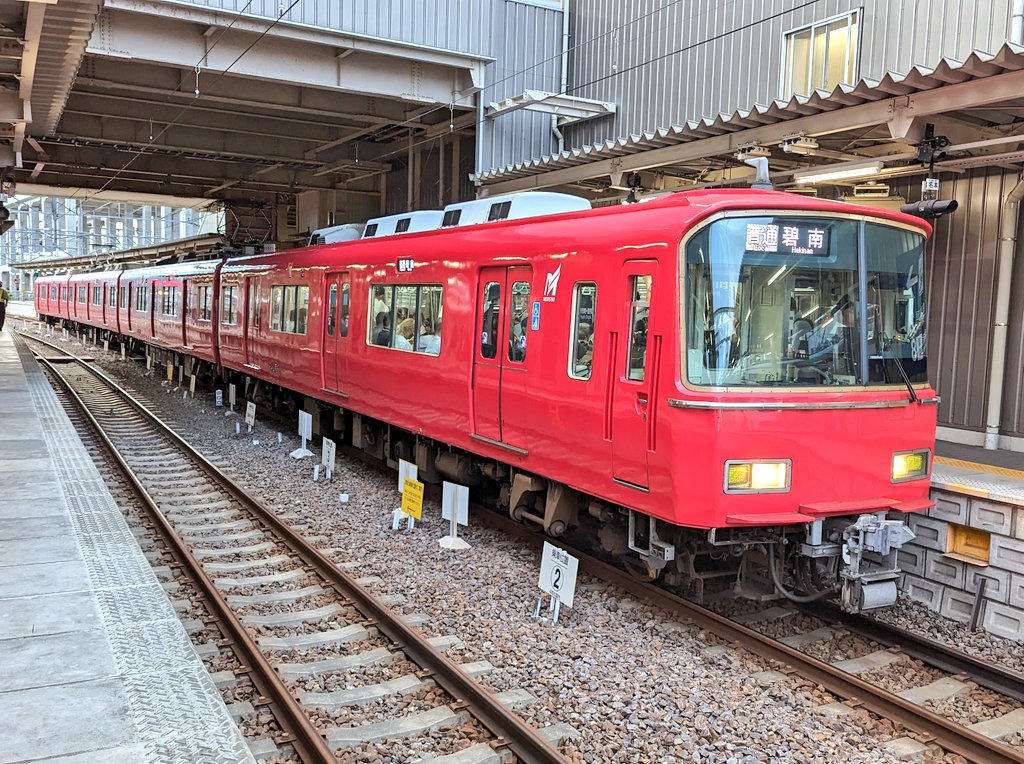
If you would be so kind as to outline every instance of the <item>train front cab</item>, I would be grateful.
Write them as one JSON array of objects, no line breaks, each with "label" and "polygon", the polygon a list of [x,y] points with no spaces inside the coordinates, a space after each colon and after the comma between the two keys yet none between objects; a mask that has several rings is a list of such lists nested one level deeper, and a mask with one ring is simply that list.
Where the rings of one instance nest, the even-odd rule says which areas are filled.
[{"label": "train front cab", "polygon": [[[791,202],[778,211],[721,210],[688,229],[680,244],[679,315],[658,315],[682,328],[675,362],[661,363],[664,390],[654,429],[650,428],[652,389],[640,382],[615,414],[617,427],[632,418],[639,438],[656,439],[661,447],[647,450],[651,494],[674,497],[667,525],[640,515],[631,518],[630,545],[652,569],[686,569],[689,574],[728,582],[735,590],[755,596],[817,597],[839,592],[845,609],[856,611],[892,604],[897,592],[896,550],[912,537],[903,513],[927,509],[937,398],[927,382],[925,358],[924,223],[904,216],[876,216],[872,211],[816,202],[794,210]],[[633,481],[645,476],[639,454],[631,466],[616,456],[616,477]],[[637,298],[644,274],[636,274]],[[645,303],[634,299],[635,315]]]}]

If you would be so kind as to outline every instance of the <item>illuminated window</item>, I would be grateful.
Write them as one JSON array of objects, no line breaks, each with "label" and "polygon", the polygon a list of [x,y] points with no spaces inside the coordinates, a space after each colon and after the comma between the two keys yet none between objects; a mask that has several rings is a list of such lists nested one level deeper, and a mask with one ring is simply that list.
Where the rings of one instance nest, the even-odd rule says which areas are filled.
[{"label": "illuminated window", "polygon": [[853,13],[829,19],[793,31],[785,35],[784,55],[783,98],[788,99],[794,95],[809,95],[815,90],[831,91],[840,83],[853,84],[857,75],[858,23],[858,12]]}]

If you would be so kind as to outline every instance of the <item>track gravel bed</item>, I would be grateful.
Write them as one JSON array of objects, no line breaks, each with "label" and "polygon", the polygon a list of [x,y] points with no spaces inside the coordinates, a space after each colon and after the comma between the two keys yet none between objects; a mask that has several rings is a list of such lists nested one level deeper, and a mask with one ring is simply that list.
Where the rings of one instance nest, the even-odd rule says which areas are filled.
[{"label": "track gravel bed", "polygon": [[[566,724],[576,732],[561,748],[571,760],[591,762],[674,761],[895,761],[881,745],[904,734],[886,721],[857,716],[832,718],[817,710],[836,699],[796,675],[767,683],[758,673],[778,668],[724,644],[699,629],[675,622],[665,613],[588,578],[581,578],[576,609],[563,611],[563,621],[554,629],[531,621],[539,558],[496,532],[471,526],[463,535],[473,548],[457,555],[437,548],[437,540],[448,530],[435,506],[426,505],[424,520],[414,531],[391,532],[390,515],[397,502],[393,476],[340,457],[334,482],[312,482],[312,460],[298,461],[287,457],[298,441],[286,432],[280,445],[275,434],[286,426],[259,420],[254,433],[235,436],[235,419],[205,400],[182,401],[182,393],[149,376],[138,364],[90,347],[99,364],[212,460],[282,516],[293,516],[321,539],[335,561],[359,564],[359,574],[381,577],[380,591],[405,598],[404,612],[430,614],[422,629],[430,635],[456,634],[461,641],[448,652],[457,662],[488,661],[497,668],[480,678],[494,692],[523,688],[536,699],[517,709],[532,725]],[[408,762],[425,751],[371,745],[351,750],[353,761]],[[304,660],[345,653],[336,646],[330,650],[313,649]],[[929,761],[963,761],[957,757],[931,753]],[[349,495],[348,503],[339,503],[341,492]],[[316,690],[296,681],[296,689]]]}]

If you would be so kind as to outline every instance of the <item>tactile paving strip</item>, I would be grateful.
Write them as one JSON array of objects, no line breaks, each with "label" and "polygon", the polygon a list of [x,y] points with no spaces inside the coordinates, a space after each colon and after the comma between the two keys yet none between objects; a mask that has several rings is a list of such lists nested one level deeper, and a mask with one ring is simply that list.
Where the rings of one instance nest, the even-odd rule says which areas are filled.
[{"label": "tactile paving strip", "polygon": [[124,685],[127,708],[147,762],[192,764],[196,762],[255,763],[254,759],[138,545],[54,393],[25,344],[16,339],[28,384],[62,488],[115,662]]}]

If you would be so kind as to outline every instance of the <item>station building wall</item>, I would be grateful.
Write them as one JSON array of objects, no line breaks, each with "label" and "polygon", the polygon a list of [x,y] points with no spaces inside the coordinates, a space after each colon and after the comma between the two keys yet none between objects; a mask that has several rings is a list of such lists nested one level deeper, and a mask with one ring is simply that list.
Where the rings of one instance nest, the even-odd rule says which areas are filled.
[{"label": "station building wall", "polygon": [[[1010,0],[934,0],[912,3],[891,3],[884,0],[824,0],[812,3],[789,0],[723,3],[718,1],[622,3],[618,0],[573,0],[571,16],[570,94],[617,103],[615,116],[582,122],[566,127],[566,144],[578,147],[750,108],[784,97],[783,62],[786,34],[817,22],[858,11],[858,63],[853,79],[881,80],[888,71],[906,75],[914,66],[934,67],[944,56],[964,61],[974,49],[993,53],[1005,43],[1010,27]],[[507,157],[497,157],[487,167],[508,164]],[[521,152],[512,162],[531,156]]]}]

